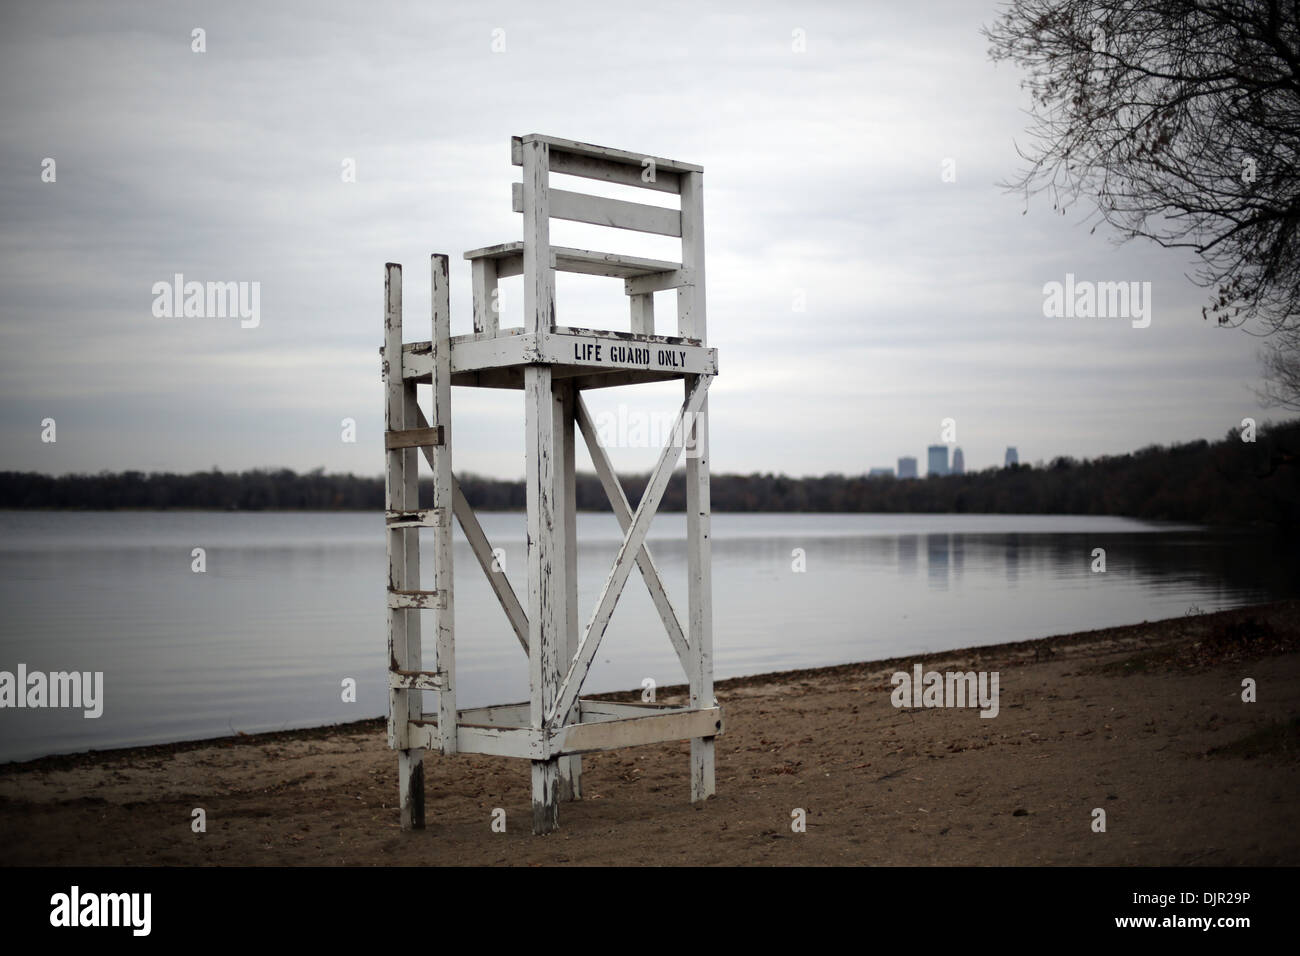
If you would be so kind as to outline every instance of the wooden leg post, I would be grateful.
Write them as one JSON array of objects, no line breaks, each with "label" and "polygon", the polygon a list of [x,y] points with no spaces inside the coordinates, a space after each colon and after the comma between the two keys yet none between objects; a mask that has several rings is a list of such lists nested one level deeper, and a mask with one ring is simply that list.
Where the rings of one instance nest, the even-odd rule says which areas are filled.
[{"label": "wooden leg post", "polygon": [[[563,536],[565,586],[563,590],[565,617],[562,670],[566,673],[577,652],[578,639],[576,497],[575,445],[576,389],[572,382],[562,382],[554,387],[557,443],[558,485],[563,506],[563,520],[561,524]],[[559,797],[561,801],[581,800],[581,755],[560,757],[559,772]],[[566,723],[578,721],[578,706],[576,702],[569,712]]]},{"label": "wooden leg post", "polygon": [[[438,694],[438,720],[440,749],[444,755],[458,753],[458,733],[454,649],[453,547],[451,520],[454,504],[451,438],[451,395],[449,269],[448,257],[437,253],[431,260],[433,366],[431,377],[434,422],[442,428],[442,443],[431,450],[433,505],[444,516],[433,530],[434,560],[432,587],[444,597],[433,613],[436,665],[445,682]],[[418,408],[407,426],[417,428]],[[412,459],[413,475],[418,459]],[[410,529],[413,537],[419,529]],[[418,500],[418,485],[414,494]]]},{"label": "wooden leg post", "polygon": [[[712,666],[711,547],[707,396],[687,431],[686,466],[686,490],[689,609],[688,638],[692,666],[688,669],[692,707],[711,707],[714,703]],[[702,202],[702,171],[691,171],[681,176],[682,240],[682,263],[693,275],[692,283],[677,289],[679,334],[706,341],[707,333]],[[691,801],[702,802],[715,793],[714,736],[702,736],[691,740]],[[685,383],[688,396],[695,376],[688,376]]]},{"label": "wooden leg post", "polygon": [[[402,829],[421,829],[425,826],[423,764],[424,749],[410,746],[410,720],[420,718],[422,710],[421,690],[391,689],[390,694],[389,725],[390,741],[399,752],[399,798]],[[389,263],[385,273],[385,352],[386,422],[388,431],[402,430],[418,416],[414,382],[405,383],[402,372],[402,281],[400,265]],[[417,449],[396,447],[386,452],[386,506],[389,511],[413,510],[418,507]],[[422,663],[418,611],[390,606],[388,611],[390,670],[418,670]],[[405,590],[419,587],[419,556],[417,528],[390,528],[387,533],[389,590]]]},{"label": "wooden leg post", "polygon": [[[425,828],[424,748],[411,748],[400,751],[399,764],[405,799],[401,800],[403,821],[409,820],[409,829]],[[401,451],[404,493],[398,504],[398,510],[415,510],[419,508],[418,483],[419,448],[406,448]],[[419,540],[419,528],[412,527],[400,530],[405,558],[402,589],[417,589],[421,587]],[[423,668],[420,611],[412,609],[394,611],[406,616],[406,653],[403,669],[418,670]],[[404,403],[403,428],[414,422],[418,413],[415,382],[403,383]],[[407,720],[420,720],[423,712],[423,691],[409,690],[404,692]]]},{"label": "wooden leg post", "polygon": [[[425,829],[425,805],[423,749],[419,748],[399,750],[399,793],[401,826],[402,830]],[[408,692],[414,695],[420,692]]]},{"label": "wooden leg post", "polygon": [[[689,607],[688,642],[691,654],[689,681],[691,707],[713,707],[711,577],[711,542],[707,412],[707,397],[690,428],[684,430],[687,436],[686,459],[687,536]],[[714,736],[691,739],[691,800],[698,803],[715,794]],[[686,385],[688,395],[692,382],[688,379]]]},{"label": "wooden leg post", "polygon": [[[567,613],[564,609],[563,502],[557,477],[556,443],[557,427],[550,366],[530,365],[525,372],[527,470],[526,489],[528,540],[530,713],[533,728],[548,730],[546,716],[556,701],[566,638]],[[532,762],[532,793],[533,833],[549,833],[558,826],[559,757]]]}]

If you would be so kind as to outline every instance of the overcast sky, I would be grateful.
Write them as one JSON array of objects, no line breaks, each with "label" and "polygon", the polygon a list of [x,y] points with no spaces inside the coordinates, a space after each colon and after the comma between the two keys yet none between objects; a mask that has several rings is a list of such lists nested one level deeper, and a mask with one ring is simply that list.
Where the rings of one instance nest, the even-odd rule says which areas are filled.
[{"label": "overcast sky", "polygon": [[[704,166],[709,335],[721,363],[710,404],[715,472],[855,473],[924,452],[951,416],[969,469],[999,464],[1008,444],[1028,460],[1110,453],[1222,434],[1245,417],[1280,418],[1257,404],[1259,339],[1206,324],[1185,256],[1090,234],[1082,207],[1066,216],[997,187],[1018,169],[1029,101],[1014,67],[991,64],[979,29],[998,9],[982,2],[705,4],[663,1],[652,4],[570,3],[110,3],[6,4],[0,16],[0,468],[49,472],[285,466],[378,474],[382,467],[382,288],[386,260],[405,265],[407,340],[429,337],[429,254],[451,254],[453,333],[471,330],[467,249],[521,238],[521,217],[511,212],[509,136],[537,132],[678,159]],[[455,390],[455,469],[512,478],[524,474],[521,393]],[[1154,311],[1147,329],[1122,319],[1045,318],[1043,286],[1070,273],[1083,280],[1151,282]],[[243,329],[238,319],[154,317],[152,287],[179,272],[188,280],[260,282],[260,325]],[[627,303],[618,280],[560,276],[557,309],[562,325],[627,328]],[[674,258],[672,241],[557,222],[553,243]],[[595,414],[671,412],[681,394],[676,383],[588,393]],[[616,448],[619,469],[648,469],[656,450]],[[520,279],[502,281],[505,315],[522,310]],[[660,332],[671,331],[671,298],[660,296]],[[41,442],[42,419],[56,419],[57,443]],[[357,420],[357,442],[342,441],[342,419]],[[191,52],[193,29],[206,30],[206,53]],[[343,160],[356,160],[356,183],[343,183]],[[55,159],[56,182],[41,181],[45,158]]]}]

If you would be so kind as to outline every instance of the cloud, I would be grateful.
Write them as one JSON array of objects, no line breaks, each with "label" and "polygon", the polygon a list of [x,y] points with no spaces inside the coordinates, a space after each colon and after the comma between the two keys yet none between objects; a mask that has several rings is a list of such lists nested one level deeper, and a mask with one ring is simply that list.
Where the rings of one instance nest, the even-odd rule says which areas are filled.
[{"label": "cloud", "polygon": [[[1014,71],[989,64],[978,28],[997,7],[956,1],[883,9],[834,3],[749,3],[742,14],[677,2],[617,10],[598,3],[465,7],[456,15],[418,3],[356,7],[79,3],[6,10],[0,36],[0,103],[7,129],[0,151],[0,437],[4,467],[59,471],[107,468],[283,465],[378,472],[382,401],[378,378],[383,262],[404,263],[408,339],[428,335],[429,254],[451,254],[453,331],[470,330],[469,273],[463,250],[519,237],[519,217],[510,211],[508,136],[536,131],[677,157],[705,166],[710,338],[722,361],[711,404],[715,470],[859,471],[924,451],[945,416],[956,415],[969,468],[999,463],[1005,444],[1019,445],[1024,459],[1081,456],[1222,433],[1245,415],[1266,416],[1253,399],[1257,339],[1205,327],[1183,257],[1134,244],[1117,248],[1070,217],[1002,191],[995,183],[1015,172],[1025,104]],[[517,396],[456,390],[457,469],[513,477],[523,474],[522,409]],[[1043,282],[1078,277],[1152,281],[1157,305],[1151,329],[1041,316]],[[180,272],[190,279],[261,282],[262,325],[151,317],[151,284]],[[563,277],[559,307],[567,322],[622,327],[626,307],[619,284]],[[668,241],[559,224],[555,241],[672,258]],[[653,387],[592,395],[593,407],[670,408],[680,389]],[[649,468],[654,450],[614,450],[619,467]],[[40,417],[59,415],[58,451],[38,441]],[[342,416],[358,420],[358,445],[338,440]],[[207,29],[207,53],[190,52],[190,30]],[[39,180],[43,157],[57,159],[57,183]],[[671,331],[671,297],[661,297],[661,331]],[[356,161],[357,183],[341,182],[343,160]],[[506,52],[492,53],[492,30],[504,29]],[[792,52],[793,30],[805,30],[807,52]],[[940,178],[950,158],[957,181]]]}]

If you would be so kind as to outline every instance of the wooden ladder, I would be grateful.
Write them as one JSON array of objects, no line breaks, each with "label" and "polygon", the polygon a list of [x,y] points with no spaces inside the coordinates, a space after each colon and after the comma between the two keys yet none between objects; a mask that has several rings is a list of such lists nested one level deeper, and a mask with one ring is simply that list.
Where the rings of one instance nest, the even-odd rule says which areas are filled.
[{"label": "wooden ladder", "polygon": [[[457,715],[455,693],[452,537],[453,486],[450,436],[450,342],[448,261],[445,255],[432,256],[432,360],[422,371],[431,371],[433,398],[432,425],[426,420],[417,403],[416,381],[405,361],[402,328],[402,272],[399,264],[388,263],[385,268],[385,341],[382,366],[386,393],[385,470],[385,514],[388,564],[389,746],[399,751],[401,825],[405,829],[424,827],[423,746],[425,740],[436,740],[442,753],[457,752]],[[431,529],[434,540],[434,565],[430,590],[420,589],[420,530]],[[432,611],[435,636],[436,669],[424,670],[419,611]],[[433,499],[431,508],[420,508],[417,458],[422,452],[433,472]],[[439,700],[436,715],[423,713],[423,691],[435,691]],[[429,726],[435,716],[437,732],[431,737],[412,730]]]}]

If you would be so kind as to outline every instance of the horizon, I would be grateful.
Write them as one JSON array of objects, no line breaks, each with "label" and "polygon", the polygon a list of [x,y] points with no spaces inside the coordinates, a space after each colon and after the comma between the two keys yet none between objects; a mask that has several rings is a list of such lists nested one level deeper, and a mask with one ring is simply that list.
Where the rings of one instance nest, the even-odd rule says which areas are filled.
[{"label": "horizon", "polygon": [[[133,467],[57,473],[0,469],[11,473],[34,474],[49,478],[92,477],[105,474],[122,475],[134,472],[145,474],[197,474],[290,471],[299,476],[321,471],[328,476],[349,476],[383,481],[384,475],[382,468],[373,474],[356,471],[331,471],[323,464],[298,469],[287,465],[260,464],[239,468],[224,468],[215,464],[207,468],[199,468],[182,471]],[[967,465],[962,473],[930,474],[919,471],[925,458],[919,454],[914,457],[918,467],[918,475],[901,479],[897,474],[873,475],[869,472],[880,466],[869,466],[859,471],[831,471],[799,474],[761,469],[746,471],[728,471],[716,469],[712,473],[718,477],[741,477],[765,475],[796,480],[807,480],[834,476],[871,478],[876,477],[904,480],[921,480],[931,477],[956,477],[1005,470],[1006,464],[975,467]],[[1043,468],[1064,457],[1078,464],[1128,456],[1150,449],[1167,449],[1201,443],[1212,444],[1226,440],[1226,435],[1215,438],[1202,437],[1167,443],[1152,443],[1125,451],[1085,457],[1064,454],[1046,458],[1038,457],[1031,460],[1022,455],[1016,467]],[[525,475],[511,476],[490,475],[468,469],[457,469],[458,475],[504,482],[524,482]],[[1265,432],[1272,428],[1300,423],[1300,415],[1293,418],[1258,423],[1258,431]],[[619,475],[643,475],[652,470],[648,467],[643,469],[616,469]],[[595,470],[580,468],[578,474],[593,475]],[[679,464],[673,473],[683,470],[685,465]],[[423,474],[420,481],[427,481],[429,476]],[[958,444],[949,450],[962,450]]]}]

